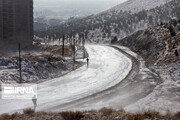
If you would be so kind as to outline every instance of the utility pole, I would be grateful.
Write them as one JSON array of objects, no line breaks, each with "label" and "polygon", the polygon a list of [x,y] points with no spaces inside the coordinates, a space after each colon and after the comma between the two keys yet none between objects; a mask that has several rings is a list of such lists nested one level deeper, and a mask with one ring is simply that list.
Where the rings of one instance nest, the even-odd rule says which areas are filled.
[{"label": "utility pole", "polygon": [[19,73],[20,77],[19,75],[20,79],[20,83],[22,83],[22,75],[21,70],[22,72],[21,63],[21,46],[19,42],[18,46],[19,50]]},{"label": "utility pole", "polygon": [[64,56],[64,47],[65,35],[63,35],[63,40],[62,53],[63,58]]},{"label": "utility pole", "polygon": [[75,39],[73,39],[73,69],[75,69]]},{"label": "utility pole", "polygon": [[86,35],[82,34],[83,44],[83,60],[85,57],[85,36]]},{"label": "utility pole", "polygon": [[58,37],[59,39],[59,47],[61,45],[60,40],[62,38]]}]

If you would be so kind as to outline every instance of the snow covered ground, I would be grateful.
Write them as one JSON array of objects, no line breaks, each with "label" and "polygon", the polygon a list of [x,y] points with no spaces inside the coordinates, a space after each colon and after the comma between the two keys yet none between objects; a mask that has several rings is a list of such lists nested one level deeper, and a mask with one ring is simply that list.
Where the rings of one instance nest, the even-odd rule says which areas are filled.
[{"label": "snow covered ground", "polygon": [[[126,56],[117,50],[111,47],[105,46],[91,45],[87,45],[86,48],[89,54],[89,67],[86,66],[86,65],[68,74],[63,77],[58,78],[39,84],[38,85],[38,106],[37,110],[47,110],[50,108],[56,107],[56,106],[74,101],[94,94],[107,89],[114,86],[122,81],[129,73],[132,67],[132,63],[130,59]],[[8,112],[21,111],[21,110],[26,108],[33,107],[32,101],[30,100],[6,100],[0,99],[0,114]]]}]

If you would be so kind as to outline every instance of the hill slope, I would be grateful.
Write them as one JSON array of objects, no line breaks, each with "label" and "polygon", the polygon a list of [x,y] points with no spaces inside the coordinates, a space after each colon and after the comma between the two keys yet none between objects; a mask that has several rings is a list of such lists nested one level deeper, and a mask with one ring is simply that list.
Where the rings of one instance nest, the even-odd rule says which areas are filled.
[{"label": "hill slope", "polygon": [[137,13],[143,10],[148,10],[164,4],[169,2],[172,0],[129,0],[112,8],[104,12],[111,12],[115,10],[116,12],[120,12],[121,10],[124,11],[131,11],[131,13]]},{"label": "hill slope", "polygon": [[[129,1],[125,4],[129,4],[130,8],[133,4],[135,8],[136,7],[138,13],[134,13],[134,11],[122,11],[123,7],[121,6],[129,7],[124,5],[125,3],[122,4],[114,8],[110,9],[110,10],[97,15],[93,15],[82,19],[75,20],[65,24],[50,28],[46,30],[38,31],[35,32],[35,35],[42,38],[47,38],[52,40],[56,40],[61,38],[65,34],[69,36],[69,38],[74,38],[78,33],[80,36],[78,37],[82,38],[81,34],[85,34],[87,41],[92,42],[100,43],[111,42],[109,41],[113,38],[112,37],[116,36],[120,39],[125,37],[126,36],[131,34],[136,31],[147,28],[148,26],[152,26],[157,24],[163,21],[168,21],[173,18],[176,17],[176,18],[180,18],[180,1],[178,0],[173,0],[165,4],[165,2],[161,2],[164,0],[153,0],[153,2],[156,3],[156,7],[152,4],[147,5],[148,3],[152,3],[152,2],[146,0],[147,1],[141,0],[138,0],[134,1]],[[140,9],[144,9],[139,6],[141,6],[145,5],[146,9],[151,8],[153,8],[149,10],[142,10]],[[116,8],[119,8],[117,12]],[[138,12],[140,10],[142,11]],[[141,5],[136,5],[139,4]]]},{"label": "hill slope", "polygon": [[144,59],[150,64],[163,64],[176,63],[180,63],[180,20],[172,20],[168,23],[161,23],[161,25],[156,25],[158,26],[147,28],[149,29],[139,31],[119,41],[118,43],[122,45],[126,46],[130,48],[134,51],[138,53],[143,56]]},{"label": "hill slope", "polygon": [[118,40],[118,44],[129,47],[129,48],[143,57],[146,62],[147,65],[158,73],[164,81],[174,81],[180,84],[180,20],[172,20],[169,22],[165,23],[161,23],[161,25],[158,25],[154,27],[151,27],[147,29],[139,31],[119,41]]}]

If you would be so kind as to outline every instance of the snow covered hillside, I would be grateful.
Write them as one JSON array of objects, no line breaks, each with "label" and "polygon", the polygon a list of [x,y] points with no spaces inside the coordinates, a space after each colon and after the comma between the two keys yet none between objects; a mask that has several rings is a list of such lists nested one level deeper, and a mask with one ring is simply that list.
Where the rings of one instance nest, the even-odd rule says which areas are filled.
[{"label": "snow covered hillside", "polygon": [[151,27],[145,30],[139,31],[130,36],[127,37],[118,42],[118,44],[126,46],[130,48],[134,51],[142,56],[146,61],[147,65],[151,66],[164,80],[164,81],[171,80],[176,81],[174,82],[180,83],[180,34],[180,21],[172,20],[172,21],[165,23],[160,23],[162,24],[154,27]]},{"label": "snow covered hillside", "polygon": [[173,18],[180,18],[180,1],[178,0],[130,0],[115,7],[109,10],[108,10],[96,15],[92,15],[82,19],[78,19],[58,26],[49,28],[45,30],[37,31],[35,33],[36,36],[43,38],[47,38],[52,40],[52,39],[56,40],[61,38],[65,33],[71,39],[75,38],[75,37],[78,33],[79,35],[78,41],[84,37],[87,39],[85,40],[89,42],[100,43],[110,43],[110,42],[113,38],[114,37],[118,37],[116,38],[121,39],[139,30],[144,29],[150,26],[153,26],[159,24],[163,21],[168,21]]}]

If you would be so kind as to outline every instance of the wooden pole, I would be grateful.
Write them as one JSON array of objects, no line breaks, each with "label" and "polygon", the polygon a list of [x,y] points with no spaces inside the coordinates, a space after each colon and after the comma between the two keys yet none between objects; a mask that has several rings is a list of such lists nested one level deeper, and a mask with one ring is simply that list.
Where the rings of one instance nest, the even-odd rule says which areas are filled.
[{"label": "wooden pole", "polygon": [[63,40],[62,53],[63,58],[64,56],[64,48],[65,36],[63,36]]},{"label": "wooden pole", "polygon": [[73,39],[73,69],[75,69],[75,39]]},{"label": "wooden pole", "polygon": [[21,46],[19,42],[18,46],[19,50],[19,73],[20,77],[19,75],[20,79],[20,83],[22,83],[22,75],[21,71],[22,73],[21,62]]},{"label": "wooden pole", "polygon": [[83,36],[83,58],[85,58],[85,35],[83,34],[82,38]]}]

